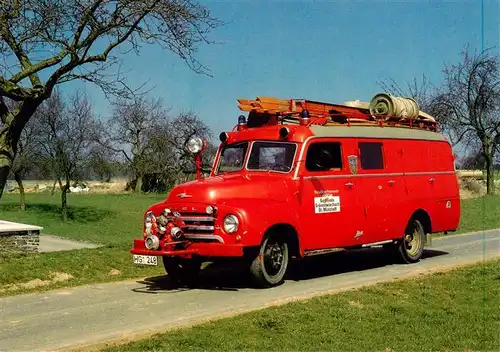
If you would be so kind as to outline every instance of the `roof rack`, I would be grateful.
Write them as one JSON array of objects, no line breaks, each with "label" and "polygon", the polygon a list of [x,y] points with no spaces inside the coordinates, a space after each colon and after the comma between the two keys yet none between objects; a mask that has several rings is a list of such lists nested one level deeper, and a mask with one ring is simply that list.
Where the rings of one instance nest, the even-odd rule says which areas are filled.
[{"label": "roof rack", "polygon": [[382,93],[377,95],[369,102],[351,101],[340,104],[328,103],[302,99],[282,99],[270,97],[258,97],[254,100],[238,99],[238,106],[240,110],[249,112],[248,123],[256,126],[280,124],[285,123],[289,124],[339,126],[361,125],[387,127],[400,127],[437,131],[437,122],[433,117],[419,110],[418,106],[414,100],[410,98],[395,97],[388,94]]}]

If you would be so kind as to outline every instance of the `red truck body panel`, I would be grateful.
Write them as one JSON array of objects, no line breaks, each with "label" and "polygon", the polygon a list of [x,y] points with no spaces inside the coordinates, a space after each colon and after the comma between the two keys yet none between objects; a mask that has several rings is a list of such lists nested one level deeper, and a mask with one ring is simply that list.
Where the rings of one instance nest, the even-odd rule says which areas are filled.
[{"label": "red truck body panel", "polygon": [[[244,256],[250,250],[258,264],[260,254],[255,256],[254,248],[267,248],[263,243],[269,234],[289,244],[292,256],[300,257],[345,248],[355,248],[389,242],[402,243],[410,224],[421,223],[420,234],[453,231],[458,227],[460,219],[460,198],[453,153],[449,142],[437,132],[437,123],[431,116],[420,111],[413,100],[396,98],[384,94],[375,96],[372,102],[392,102],[393,106],[405,106],[403,115],[392,116],[379,114],[383,109],[372,109],[372,104],[343,105],[304,100],[259,97],[255,100],[239,99],[240,109],[249,112],[248,121],[241,115],[234,130],[220,134],[221,142],[209,177],[175,186],[165,200],[149,207],[146,212],[143,238],[135,239],[132,253],[141,255],[215,258]],[[198,172],[201,161],[199,150],[195,158]]]},{"label": "red truck body panel", "polygon": [[[185,236],[189,244],[181,251],[165,251],[163,241],[158,250],[146,250],[143,239],[136,239],[131,253],[164,256],[181,256],[226,257],[243,256],[244,248],[259,246],[266,232],[274,226],[286,226],[295,232],[298,240],[298,255],[303,256],[308,251],[330,248],[349,248],[402,237],[409,219],[418,211],[429,218],[427,232],[432,233],[456,230],[460,219],[460,204],[458,184],[451,147],[444,137],[435,132],[422,132],[415,130],[374,126],[356,127],[330,127],[314,128],[298,125],[287,125],[289,132],[285,139],[279,136],[282,124],[244,129],[228,133],[228,137],[218,150],[211,176],[183,184],[172,189],[166,200],[148,208],[156,217],[166,208],[178,213],[186,223]],[[248,170],[248,165],[237,171],[217,174],[222,147],[248,142],[249,146],[245,156],[246,162],[253,144],[257,141],[270,141],[296,144],[292,167],[288,172]],[[306,168],[308,150],[314,143],[328,143],[339,147],[340,154],[339,167],[323,171],[311,171]],[[376,169],[364,169],[360,163],[360,153],[363,142],[381,149],[383,167]],[[240,224],[237,233],[227,234],[223,228],[224,217],[228,214],[237,215]],[[209,205],[217,207],[216,214],[208,215],[204,209]]]}]

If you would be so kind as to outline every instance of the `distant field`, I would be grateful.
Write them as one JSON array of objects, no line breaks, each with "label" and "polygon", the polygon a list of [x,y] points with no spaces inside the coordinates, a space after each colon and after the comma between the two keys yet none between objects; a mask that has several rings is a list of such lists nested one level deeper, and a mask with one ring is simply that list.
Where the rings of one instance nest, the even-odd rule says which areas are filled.
[{"label": "distant field", "polygon": [[[89,192],[93,194],[109,193],[113,194],[122,193],[126,193],[125,188],[127,181],[126,179],[120,179],[116,178],[118,179],[113,179],[109,182],[93,181],[80,181],[89,187]],[[54,180],[24,180],[23,184],[26,193],[30,193],[51,192],[53,188],[54,184]],[[18,193],[18,186],[15,181],[9,180],[8,183],[8,188],[14,188],[13,193]],[[56,184],[55,192],[59,192],[60,189],[58,184]]]},{"label": "distant field", "polygon": [[[70,206],[69,221],[63,224],[60,219],[60,195],[56,193],[53,197],[50,193],[29,193],[26,198],[27,206],[25,212],[18,211],[18,194],[5,194],[0,202],[0,218],[7,220],[42,226],[47,234],[66,237],[77,240],[103,244],[103,247],[96,249],[85,249],[62,252],[17,255],[13,257],[0,257],[0,296],[33,290],[44,290],[59,287],[163,274],[163,270],[161,265],[156,268],[139,267],[132,264],[130,250],[133,238],[141,235],[142,227],[142,217],[147,206],[164,199],[165,195],[113,194],[69,194],[68,201]],[[486,197],[462,200],[462,218],[458,233],[495,228],[500,228],[500,196]],[[44,286],[36,286],[36,280],[48,280],[54,275],[71,275],[71,280],[57,282]],[[20,288],[12,285],[34,281],[32,285]]]}]

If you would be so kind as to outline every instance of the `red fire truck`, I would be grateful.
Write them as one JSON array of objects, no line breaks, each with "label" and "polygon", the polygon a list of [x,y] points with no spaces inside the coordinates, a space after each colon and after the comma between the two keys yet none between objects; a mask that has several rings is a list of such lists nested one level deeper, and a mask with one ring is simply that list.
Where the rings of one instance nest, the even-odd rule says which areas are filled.
[{"label": "red fire truck", "polygon": [[243,260],[259,286],[270,287],[282,283],[291,259],[355,248],[381,246],[395,254],[406,264],[419,261],[432,233],[455,231],[460,221],[460,200],[453,153],[449,142],[438,131],[437,123],[432,117],[421,111],[413,100],[380,93],[369,102],[354,101],[336,104],[300,99],[281,99],[258,97],[254,100],[238,99],[240,110],[248,112],[248,116],[240,115],[234,130],[220,133],[220,145],[209,177],[201,178],[199,171],[205,141],[194,136],[187,144],[187,149],[194,154],[198,172],[198,179],[174,187],[165,200],[149,207],[145,213],[143,237],[133,240],[133,263],[157,266],[160,257],[170,278],[181,283],[195,282],[203,262],[222,260]]}]

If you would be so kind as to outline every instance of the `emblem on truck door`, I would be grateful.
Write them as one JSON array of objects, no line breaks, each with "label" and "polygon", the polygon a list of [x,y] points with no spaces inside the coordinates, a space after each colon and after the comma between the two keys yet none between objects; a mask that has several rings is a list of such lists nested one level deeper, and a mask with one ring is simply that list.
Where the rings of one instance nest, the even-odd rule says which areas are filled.
[{"label": "emblem on truck door", "polygon": [[349,154],[348,159],[349,168],[352,174],[357,174],[358,170],[358,159],[356,155],[350,155]]}]

